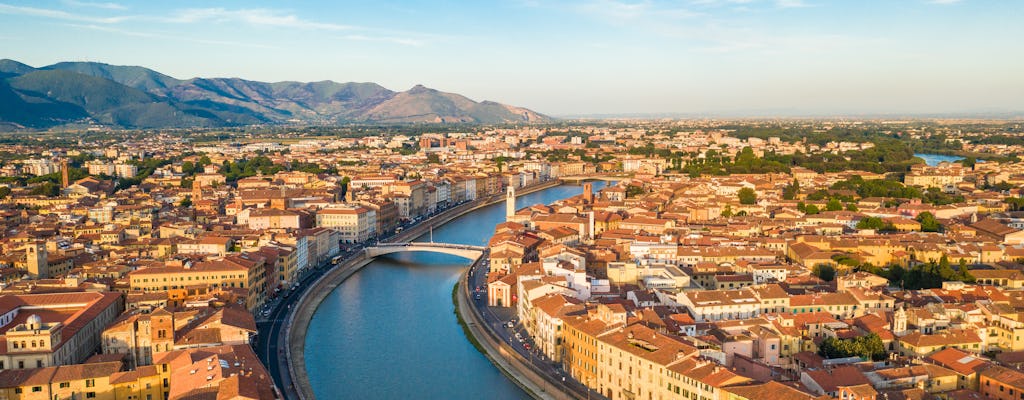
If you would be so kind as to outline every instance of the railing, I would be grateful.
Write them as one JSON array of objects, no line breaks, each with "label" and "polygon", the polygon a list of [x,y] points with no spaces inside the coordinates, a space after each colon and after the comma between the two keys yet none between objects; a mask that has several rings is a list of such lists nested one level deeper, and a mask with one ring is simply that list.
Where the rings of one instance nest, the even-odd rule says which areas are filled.
[{"label": "railing", "polygon": [[367,248],[380,247],[426,247],[445,248],[465,250],[470,250],[483,251],[486,247],[479,246],[443,243],[431,242],[411,242],[407,243],[381,243]]}]

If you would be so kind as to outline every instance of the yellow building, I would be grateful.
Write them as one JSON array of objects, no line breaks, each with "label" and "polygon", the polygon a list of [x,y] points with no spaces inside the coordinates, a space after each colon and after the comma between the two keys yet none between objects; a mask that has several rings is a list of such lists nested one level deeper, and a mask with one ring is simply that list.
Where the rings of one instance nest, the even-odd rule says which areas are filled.
[{"label": "yellow building", "polygon": [[246,308],[251,312],[256,310],[266,299],[266,277],[265,258],[254,254],[244,253],[239,255],[229,256],[217,261],[200,262],[190,266],[178,266],[148,267],[133,271],[128,276],[131,290],[138,290],[146,292],[155,292],[192,287],[221,288],[238,288],[247,289]]},{"label": "yellow building", "polygon": [[83,362],[100,347],[100,334],[105,326],[115,319],[124,308],[122,295],[118,293],[83,292],[77,293],[10,295],[0,296],[0,324],[2,324],[0,340],[6,345],[6,351],[0,353],[0,370],[49,367]]}]

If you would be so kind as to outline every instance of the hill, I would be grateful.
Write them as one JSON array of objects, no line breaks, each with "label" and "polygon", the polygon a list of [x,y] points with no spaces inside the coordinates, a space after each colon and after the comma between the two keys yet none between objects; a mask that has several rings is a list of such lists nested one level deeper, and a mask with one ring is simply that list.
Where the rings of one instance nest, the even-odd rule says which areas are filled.
[{"label": "hill", "polygon": [[178,79],[141,66],[120,66],[91,62],[64,62],[37,68],[12,60],[0,60],[0,124],[39,129],[74,123],[100,124],[128,128],[208,127],[276,123],[480,123],[545,122],[551,118],[530,110],[489,101],[477,102],[458,94],[443,92],[418,85],[407,91],[395,92],[374,83],[338,82],[263,82],[234,78],[204,78]]}]

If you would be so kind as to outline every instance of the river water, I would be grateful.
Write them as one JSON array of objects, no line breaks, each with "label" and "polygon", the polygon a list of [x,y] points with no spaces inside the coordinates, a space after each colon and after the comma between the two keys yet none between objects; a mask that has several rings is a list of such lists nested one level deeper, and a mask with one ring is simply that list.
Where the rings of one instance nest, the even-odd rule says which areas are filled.
[{"label": "river water", "polygon": [[935,166],[942,162],[954,162],[963,159],[963,157],[949,155],[933,154],[928,154],[918,153],[914,156],[921,158],[925,161],[927,165],[931,166]]},{"label": "river water", "polygon": [[[479,353],[465,337],[455,317],[451,294],[453,286],[469,261],[458,257],[431,253],[400,253],[378,258],[345,281],[327,296],[314,314],[306,334],[305,359],[310,382],[318,399],[521,399],[529,397]],[[503,202],[470,213],[434,230],[433,241],[484,246],[493,232],[494,226],[504,220],[505,203]],[[561,186],[518,197],[517,208],[539,203],[545,204],[582,193],[582,186]],[[595,191],[604,185],[600,182],[594,182]],[[416,241],[429,241],[427,234]]]}]

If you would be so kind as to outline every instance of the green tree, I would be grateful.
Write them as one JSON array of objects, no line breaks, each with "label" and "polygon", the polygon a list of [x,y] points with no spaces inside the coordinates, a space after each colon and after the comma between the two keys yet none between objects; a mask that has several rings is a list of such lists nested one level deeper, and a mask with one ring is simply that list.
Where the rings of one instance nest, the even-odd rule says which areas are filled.
[{"label": "green tree", "polygon": [[810,215],[820,214],[820,210],[815,204],[805,205],[805,214]]},{"label": "green tree", "polygon": [[866,360],[873,360],[878,361],[883,360],[888,356],[883,342],[876,333],[866,335],[850,339],[841,339],[830,337],[825,339],[819,347],[819,355],[827,359],[851,357],[856,356]]},{"label": "green tree", "polygon": [[427,159],[428,163],[435,164],[440,164],[441,162],[439,155],[436,153],[430,153],[427,155]]},{"label": "green tree", "polygon": [[40,195],[48,197],[56,197],[60,195],[60,187],[56,184],[52,182],[46,181],[30,190],[28,195]]},{"label": "green tree", "polygon": [[626,197],[629,198],[633,198],[639,196],[645,192],[643,188],[644,187],[639,186],[629,185],[626,188]]},{"label": "green tree", "polygon": [[828,201],[828,202],[826,206],[826,210],[829,211],[839,211],[843,209],[843,205],[841,201],[837,198],[833,198]]},{"label": "green tree", "polygon": [[846,211],[856,212],[860,210],[859,209],[856,205],[855,203],[847,203],[846,206]]},{"label": "green tree", "polygon": [[191,196],[187,196],[179,202],[179,206],[184,208],[185,207],[191,207],[193,203],[192,202]]},{"label": "green tree", "polygon": [[835,279],[836,273],[836,269],[832,265],[826,264],[818,264],[812,268],[812,274],[824,281],[829,282]]},{"label": "green tree", "polygon": [[730,205],[727,204],[720,214],[723,217],[730,218],[733,214],[733,213]]},{"label": "green tree", "polygon": [[784,200],[794,200],[799,193],[800,189],[799,181],[795,178],[792,183],[783,188],[782,196]]},{"label": "green tree", "polygon": [[741,204],[748,205],[757,204],[757,194],[753,189],[744,187],[738,191],[738,197]]},{"label": "green tree", "polygon": [[856,229],[871,229],[881,231],[886,229],[892,226],[880,218],[876,217],[866,217],[857,222]]},{"label": "green tree", "polygon": [[6,199],[11,193],[11,188],[6,186],[0,186],[0,200]]},{"label": "green tree", "polygon": [[925,232],[939,232],[941,228],[940,224],[933,214],[929,212],[922,212],[914,219],[921,224],[921,230]]}]

